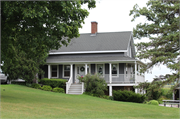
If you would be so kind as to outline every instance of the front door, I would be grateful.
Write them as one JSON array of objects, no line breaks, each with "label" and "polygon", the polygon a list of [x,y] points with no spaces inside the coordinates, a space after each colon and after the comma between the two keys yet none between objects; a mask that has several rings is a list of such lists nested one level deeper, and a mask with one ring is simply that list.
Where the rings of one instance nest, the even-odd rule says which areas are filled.
[{"label": "front door", "polygon": [[[76,71],[74,72],[76,73],[75,76],[75,83],[79,83],[78,77],[81,76],[83,76],[84,78],[85,74],[85,65],[83,64],[77,64],[75,68]],[[87,66],[87,73],[89,73],[90,69],[89,71],[89,66]]]}]

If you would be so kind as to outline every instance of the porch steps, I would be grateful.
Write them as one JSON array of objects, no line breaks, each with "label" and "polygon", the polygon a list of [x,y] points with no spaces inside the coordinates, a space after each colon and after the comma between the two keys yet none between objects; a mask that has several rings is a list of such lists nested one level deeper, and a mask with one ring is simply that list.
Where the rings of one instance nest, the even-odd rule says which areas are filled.
[{"label": "porch steps", "polygon": [[82,84],[71,84],[71,86],[68,92],[68,94],[79,94],[77,95],[82,94]]}]

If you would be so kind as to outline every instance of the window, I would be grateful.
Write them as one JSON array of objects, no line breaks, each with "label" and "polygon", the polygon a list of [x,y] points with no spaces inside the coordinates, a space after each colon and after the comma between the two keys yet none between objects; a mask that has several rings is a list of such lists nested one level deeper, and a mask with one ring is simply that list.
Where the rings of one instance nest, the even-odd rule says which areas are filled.
[{"label": "window", "polygon": [[97,73],[101,74],[102,76],[104,72],[103,71],[103,64],[97,64]]},{"label": "window", "polygon": [[126,74],[128,74],[128,70],[127,72],[128,68],[126,64]]},{"label": "window", "polygon": [[79,74],[79,66],[77,66],[77,74]]},{"label": "window", "polygon": [[133,68],[131,64],[131,74],[133,74]]},{"label": "window", "polygon": [[90,68],[91,67],[87,66],[87,73],[90,73]]},{"label": "window", "polygon": [[51,73],[53,74],[50,76],[58,78],[57,77],[57,65],[53,65],[51,66],[52,70]]},{"label": "window", "polygon": [[118,65],[116,64],[112,64],[112,76],[118,76]]},{"label": "window", "polygon": [[70,65],[64,65],[64,77],[70,77]]}]

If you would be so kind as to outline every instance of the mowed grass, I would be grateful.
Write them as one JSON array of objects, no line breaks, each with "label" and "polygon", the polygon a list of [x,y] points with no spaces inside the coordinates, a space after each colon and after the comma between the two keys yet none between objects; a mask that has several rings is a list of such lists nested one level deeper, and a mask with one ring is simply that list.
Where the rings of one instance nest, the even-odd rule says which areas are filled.
[{"label": "mowed grass", "polygon": [[133,119],[133,118],[137,119],[142,118],[158,118],[162,119],[166,118],[168,119],[175,118],[179,118],[180,109],[176,108],[165,107],[150,105],[142,104],[125,102],[113,101],[85,95],[70,95],[64,94],[45,91],[24,86],[16,85],[1,85],[1,118],[47,118],[85,118],[128,118]]}]

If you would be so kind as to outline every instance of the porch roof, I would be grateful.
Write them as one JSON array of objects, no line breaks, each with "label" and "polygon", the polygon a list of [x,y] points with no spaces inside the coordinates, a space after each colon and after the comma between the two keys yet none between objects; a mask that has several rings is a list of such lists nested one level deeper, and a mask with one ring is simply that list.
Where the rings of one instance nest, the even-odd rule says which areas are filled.
[{"label": "porch roof", "polygon": [[97,56],[95,57],[72,57],[74,58],[70,57],[64,57],[60,58],[54,57],[49,57],[46,59],[46,63],[82,63],[93,62],[91,63],[96,62],[104,62],[108,63],[113,62],[129,62],[140,61],[133,58],[131,58],[127,56]]}]

